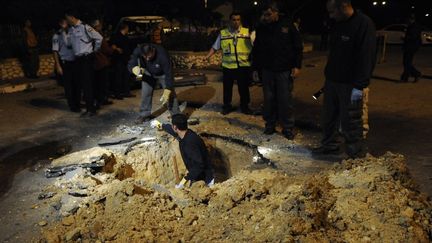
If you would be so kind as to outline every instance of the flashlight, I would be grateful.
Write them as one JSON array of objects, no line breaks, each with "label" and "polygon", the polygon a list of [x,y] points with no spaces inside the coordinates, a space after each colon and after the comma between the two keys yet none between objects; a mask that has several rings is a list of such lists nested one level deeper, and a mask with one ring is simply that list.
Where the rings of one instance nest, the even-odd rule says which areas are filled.
[{"label": "flashlight", "polygon": [[313,94],[312,98],[316,100],[318,100],[320,96],[324,93],[324,88],[321,88],[320,90]]}]

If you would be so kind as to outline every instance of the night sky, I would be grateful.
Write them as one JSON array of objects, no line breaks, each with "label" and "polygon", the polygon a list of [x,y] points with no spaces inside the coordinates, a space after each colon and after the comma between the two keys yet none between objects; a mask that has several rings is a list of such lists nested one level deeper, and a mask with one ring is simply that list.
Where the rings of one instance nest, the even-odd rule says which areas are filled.
[{"label": "night sky", "polygon": [[[2,23],[21,23],[27,18],[31,18],[35,25],[44,26],[55,26],[56,19],[61,16],[64,10],[68,8],[77,8],[83,13],[84,17],[90,18],[94,16],[101,16],[108,22],[116,23],[121,16],[140,15],[161,15],[171,18],[181,18],[190,17],[202,22],[209,19],[206,15],[210,11],[204,10],[204,0],[87,0],[36,0],[32,1],[16,0],[3,0],[4,3],[0,19]],[[411,11],[415,12],[420,23],[431,28],[432,18],[432,1],[424,0],[386,0],[384,5],[381,3],[385,0],[376,1],[377,5],[373,5],[374,0],[353,0],[353,5],[367,14],[374,20],[378,28],[395,23],[403,23],[408,15]],[[288,10],[292,12],[297,10],[297,15],[302,18],[303,26],[304,31],[311,32],[320,31],[316,27],[320,25],[326,16],[325,6],[326,0],[285,0]],[[257,14],[259,7],[253,5],[254,0],[231,0],[238,8],[248,15],[245,19],[251,21]],[[224,0],[208,0],[208,4],[210,8],[215,6],[224,2]],[[263,0],[256,0],[259,4],[263,2]],[[411,6],[415,6],[414,10]],[[429,17],[425,16],[429,13]]]}]

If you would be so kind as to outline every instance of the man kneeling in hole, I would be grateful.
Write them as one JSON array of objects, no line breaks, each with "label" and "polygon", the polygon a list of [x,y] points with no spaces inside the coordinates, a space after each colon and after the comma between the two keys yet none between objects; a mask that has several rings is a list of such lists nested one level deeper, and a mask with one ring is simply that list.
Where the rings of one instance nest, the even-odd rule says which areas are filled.
[{"label": "man kneeling in hole", "polygon": [[213,169],[210,160],[208,151],[202,138],[193,131],[188,128],[188,123],[186,115],[182,114],[176,114],[172,116],[172,125],[168,124],[163,124],[155,119],[151,123],[151,127],[163,130],[176,138],[179,142],[179,146],[182,158],[187,169],[188,173],[175,188],[179,189],[188,186],[197,181],[203,180],[210,187],[214,185],[214,178]]}]

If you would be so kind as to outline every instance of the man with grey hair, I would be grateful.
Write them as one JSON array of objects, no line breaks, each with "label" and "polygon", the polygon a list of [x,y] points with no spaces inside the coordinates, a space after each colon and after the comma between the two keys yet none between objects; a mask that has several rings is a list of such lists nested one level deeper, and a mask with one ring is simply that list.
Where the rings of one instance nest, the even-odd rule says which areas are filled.
[{"label": "man with grey hair", "polygon": [[336,21],[330,36],[330,51],[325,71],[326,80],[324,90],[324,102],[322,122],[323,132],[323,137],[319,148],[314,149],[314,154],[330,154],[339,153],[340,149],[337,137],[339,127],[341,127],[342,133],[345,139],[346,149],[347,155],[352,158],[360,157],[364,155],[363,141],[362,114],[363,90],[368,87],[373,70],[375,66],[376,54],[376,37],[374,24],[370,18],[360,12],[353,9],[350,0],[330,0],[326,3],[330,18]]}]

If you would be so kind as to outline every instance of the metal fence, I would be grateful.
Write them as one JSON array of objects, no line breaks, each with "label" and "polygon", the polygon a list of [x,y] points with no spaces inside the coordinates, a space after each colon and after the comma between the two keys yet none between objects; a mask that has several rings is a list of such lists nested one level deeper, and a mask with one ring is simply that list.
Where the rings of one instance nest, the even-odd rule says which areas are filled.
[{"label": "metal fence", "polygon": [[[207,51],[215,40],[217,36],[218,32],[214,32],[210,34],[203,32],[172,32],[165,35],[163,39],[163,44],[169,51]],[[0,25],[0,59],[11,58],[20,58],[24,53],[24,37],[22,27],[19,25]],[[51,52],[52,37],[55,30],[53,29],[33,28],[34,31],[38,39],[40,54],[46,54]]]},{"label": "metal fence", "polygon": [[[11,58],[17,58],[21,57],[24,53],[24,37],[22,27],[23,26],[11,24],[2,24],[0,27],[0,59]],[[55,30],[47,29],[34,29],[34,31],[37,36],[39,45],[40,53],[42,54],[49,53],[51,48],[51,44],[52,36]]]}]

